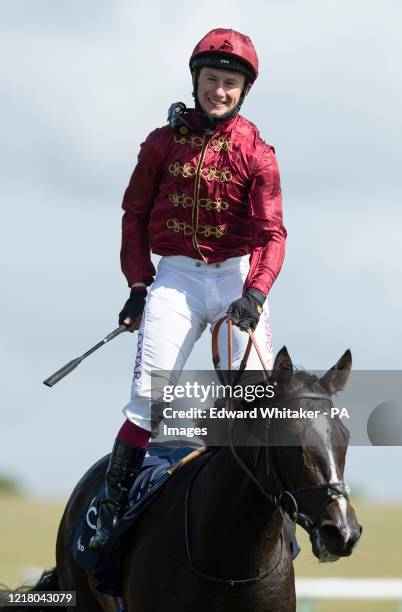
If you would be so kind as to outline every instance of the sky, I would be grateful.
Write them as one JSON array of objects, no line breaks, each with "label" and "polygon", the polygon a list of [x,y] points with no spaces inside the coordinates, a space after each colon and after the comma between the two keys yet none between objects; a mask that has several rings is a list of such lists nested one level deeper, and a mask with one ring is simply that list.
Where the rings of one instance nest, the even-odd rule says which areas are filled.
[{"label": "sky", "polygon": [[[121,199],[134,166],[140,144],[152,129],[165,124],[169,104],[179,100],[192,105],[188,60],[195,43],[212,27],[231,27],[251,36],[260,58],[260,75],[243,106],[242,114],[257,125],[264,139],[275,147],[281,174],[288,243],[284,267],[269,297],[275,351],[286,345],[295,364],[326,371],[350,347],[355,370],[400,370],[402,283],[401,219],[402,65],[402,6],[398,1],[294,0],[174,2],[46,0],[3,0],[0,4],[0,115],[2,142],[0,153],[1,250],[2,398],[0,409],[0,473],[12,474],[36,497],[66,497],[89,465],[110,450],[122,418],[121,410],[128,399],[137,337],[126,333],[99,351],[51,390],[42,385],[43,379],[100,340],[117,325],[117,316],[129,292],[119,264]],[[350,448],[346,477],[355,489],[375,500],[402,498],[401,448]],[[209,336],[206,332],[190,358],[188,369],[210,368]]]}]

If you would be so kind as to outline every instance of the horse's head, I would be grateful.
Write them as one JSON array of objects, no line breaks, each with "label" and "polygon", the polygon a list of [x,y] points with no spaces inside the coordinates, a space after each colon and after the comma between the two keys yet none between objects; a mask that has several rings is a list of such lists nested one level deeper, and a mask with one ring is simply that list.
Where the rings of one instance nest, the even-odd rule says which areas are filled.
[{"label": "horse's head", "polygon": [[[277,490],[282,491],[281,506],[309,533],[314,555],[322,562],[335,560],[341,556],[349,556],[360,537],[362,528],[357,521],[355,512],[350,503],[347,489],[343,482],[345,458],[349,437],[349,433],[339,417],[334,414],[331,396],[343,389],[350,373],[352,361],[349,349],[330,370],[321,378],[302,371],[294,371],[290,357],[285,347],[276,356],[271,379],[275,389],[276,406],[288,409],[288,417],[271,419],[267,432],[267,440],[269,448],[268,460],[271,468],[270,480],[274,479]],[[309,416],[307,411],[314,411],[314,416]],[[301,416],[295,418],[296,410]]]}]

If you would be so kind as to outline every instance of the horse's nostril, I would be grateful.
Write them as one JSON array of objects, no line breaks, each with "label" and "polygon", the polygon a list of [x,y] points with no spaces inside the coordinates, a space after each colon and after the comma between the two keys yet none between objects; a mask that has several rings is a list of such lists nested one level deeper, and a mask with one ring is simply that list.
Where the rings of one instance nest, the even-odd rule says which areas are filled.
[{"label": "horse's nostril", "polygon": [[355,530],[343,529],[333,525],[323,525],[320,530],[321,537],[328,551],[334,554],[345,556],[350,554],[360,537],[361,531],[361,527]]},{"label": "horse's nostril", "polygon": [[325,525],[320,529],[320,533],[321,537],[327,545],[329,544],[337,546],[343,546],[345,542],[344,538],[341,532],[338,527],[331,525]]}]

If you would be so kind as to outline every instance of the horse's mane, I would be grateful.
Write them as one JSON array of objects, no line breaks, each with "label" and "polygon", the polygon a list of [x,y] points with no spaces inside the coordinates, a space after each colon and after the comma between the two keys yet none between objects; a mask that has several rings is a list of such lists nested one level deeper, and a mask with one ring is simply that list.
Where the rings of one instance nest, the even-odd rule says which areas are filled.
[{"label": "horse's mane", "polygon": [[316,390],[315,385],[319,384],[320,380],[318,376],[310,373],[304,369],[295,368],[292,378],[292,381],[297,381],[301,382],[308,387],[308,389],[312,391]]}]

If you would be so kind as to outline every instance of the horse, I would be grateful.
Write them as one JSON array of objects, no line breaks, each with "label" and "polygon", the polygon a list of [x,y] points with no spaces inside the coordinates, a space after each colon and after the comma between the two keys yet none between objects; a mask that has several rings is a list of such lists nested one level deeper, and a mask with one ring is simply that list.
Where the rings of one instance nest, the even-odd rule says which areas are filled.
[{"label": "horse", "polygon": [[[360,537],[362,529],[358,522],[343,479],[348,433],[340,418],[330,416],[332,397],[345,386],[351,369],[352,359],[349,349],[321,379],[307,372],[295,370],[287,350],[284,346],[276,357],[269,381],[275,389],[275,404],[296,410],[305,409],[319,411],[317,418],[296,418],[266,419],[257,433],[262,439],[255,446],[237,444],[235,423],[228,428],[229,443],[214,446],[187,463],[172,476],[133,529],[127,532],[122,550],[122,600],[126,612],[293,612],[296,608],[295,581],[287,521],[297,522],[309,533],[313,553],[320,562],[331,561],[351,554]],[[89,469],[76,486],[68,502],[59,527],[56,548],[56,567],[45,576],[52,589],[75,590],[77,594],[77,612],[111,612],[119,609],[115,599],[97,591],[93,577],[74,562],[69,546],[72,533],[80,515],[89,504],[105,477],[108,456]]]}]

